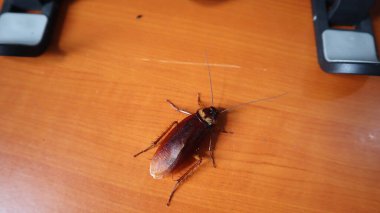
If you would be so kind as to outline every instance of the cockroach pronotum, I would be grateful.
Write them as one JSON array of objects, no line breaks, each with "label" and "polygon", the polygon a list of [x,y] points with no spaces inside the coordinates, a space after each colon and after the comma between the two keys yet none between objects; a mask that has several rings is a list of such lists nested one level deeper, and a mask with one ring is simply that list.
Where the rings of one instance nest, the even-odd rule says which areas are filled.
[{"label": "cockroach pronotum", "polygon": [[[222,114],[246,105],[256,102],[270,100],[285,95],[286,93],[279,95],[261,99],[254,100],[244,103],[236,105],[226,109],[214,107],[212,85],[210,68],[206,56],[206,61],[208,68],[211,97],[211,107],[205,107],[201,102],[199,92],[198,95],[198,104],[200,107],[194,114],[178,107],[169,100],[166,101],[177,111],[188,116],[181,121],[173,121],[170,125],[150,146],[134,155],[135,157],[155,147],[160,143],[160,144],[153,157],[150,164],[150,174],[155,179],[160,179],[169,174],[178,167],[187,159],[192,157],[196,160],[180,178],[176,180],[176,183],[170,194],[167,204],[169,206],[174,194],[180,185],[190,176],[191,176],[202,163],[202,155],[200,148],[206,136],[210,136],[208,147],[209,155],[215,168],[214,151],[212,140],[212,134],[215,129],[218,119]],[[223,129],[218,131],[226,132]]]}]

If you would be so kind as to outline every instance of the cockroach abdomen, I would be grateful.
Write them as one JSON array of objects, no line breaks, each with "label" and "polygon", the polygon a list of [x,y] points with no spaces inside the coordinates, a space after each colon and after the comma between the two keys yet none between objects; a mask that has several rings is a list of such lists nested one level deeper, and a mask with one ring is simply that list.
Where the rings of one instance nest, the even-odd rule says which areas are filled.
[{"label": "cockroach abdomen", "polygon": [[167,144],[162,144],[162,145],[156,152],[151,161],[150,166],[150,172],[151,176],[155,179],[160,179],[172,171],[172,170],[176,165],[176,164],[179,159],[178,157],[184,146],[184,143],[165,143]]}]

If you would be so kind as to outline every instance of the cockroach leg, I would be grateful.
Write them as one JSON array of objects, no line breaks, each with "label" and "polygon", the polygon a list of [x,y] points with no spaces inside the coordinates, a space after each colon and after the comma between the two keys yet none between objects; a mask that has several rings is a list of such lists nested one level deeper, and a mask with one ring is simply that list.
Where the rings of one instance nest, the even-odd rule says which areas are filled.
[{"label": "cockroach leg", "polygon": [[172,107],[177,111],[188,115],[191,115],[191,113],[185,110],[181,109],[178,107],[173,103],[169,100],[166,100],[171,106]]},{"label": "cockroach leg", "polygon": [[200,108],[204,108],[205,106],[202,102],[201,100],[200,93],[197,93],[197,96],[198,104]]},{"label": "cockroach leg", "polygon": [[222,133],[233,134],[233,132],[232,131],[228,131],[224,129],[221,130]]},{"label": "cockroach leg", "polygon": [[164,135],[168,134],[167,133],[173,126],[178,124],[178,121],[173,121],[175,122],[172,122],[168,128],[154,141],[152,143],[150,146],[134,155],[134,157],[136,157],[141,154],[153,148],[160,142]]},{"label": "cockroach leg", "polygon": [[177,181],[177,182],[174,187],[169,197],[167,204],[167,206],[169,206],[172,199],[174,195],[174,194],[182,183],[188,178],[192,175],[193,175],[197,168],[201,165],[202,161],[202,157],[198,155],[194,155],[194,158],[198,160],[191,166],[191,168],[186,171],[186,173],[181,176]]},{"label": "cockroach leg", "polygon": [[210,136],[209,147],[210,157],[212,161],[214,169],[215,167],[216,169],[216,165],[214,157],[214,148],[212,142],[212,133]]}]

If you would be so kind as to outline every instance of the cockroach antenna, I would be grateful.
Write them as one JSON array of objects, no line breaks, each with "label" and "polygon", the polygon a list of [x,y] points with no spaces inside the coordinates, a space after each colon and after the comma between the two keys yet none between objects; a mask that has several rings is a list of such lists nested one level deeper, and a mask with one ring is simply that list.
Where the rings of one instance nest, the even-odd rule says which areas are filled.
[{"label": "cockroach antenna", "polygon": [[229,111],[236,110],[238,108],[254,103],[258,102],[267,101],[271,100],[272,99],[278,98],[287,94],[287,92],[286,92],[284,93],[283,93],[279,95],[269,97],[260,99],[252,100],[248,102],[243,103],[235,105],[221,111],[220,113],[231,112]]},{"label": "cockroach antenna", "polygon": [[205,61],[207,65],[209,77],[210,90],[211,96],[211,106],[214,106],[213,89],[212,85],[211,72],[210,65],[208,61],[208,54],[206,50],[205,55]]}]

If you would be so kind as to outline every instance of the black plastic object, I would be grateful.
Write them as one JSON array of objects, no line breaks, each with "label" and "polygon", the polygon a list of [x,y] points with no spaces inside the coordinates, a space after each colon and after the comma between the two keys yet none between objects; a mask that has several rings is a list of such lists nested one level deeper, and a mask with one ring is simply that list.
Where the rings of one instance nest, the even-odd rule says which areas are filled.
[{"label": "black plastic object", "polygon": [[[52,33],[53,24],[56,18],[60,2],[60,0],[4,0],[3,6],[0,15],[0,28],[3,27],[3,31],[0,30],[3,34],[1,36],[12,41],[8,41],[0,40],[0,55],[17,56],[37,56],[43,53],[47,47]],[[34,36],[34,40],[26,44],[25,42],[20,42],[16,39],[11,40],[14,37],[20,37],[24,38],[28,38],[28,36]],[[37,23],[44,23],[42,24],[37,24],[33,23],[33,19],[38,20],[44,20]],[[33,31],[33,26],[37,26],[38,35],[37,36],[34,29]],[[17,30],[13,32],[15,36],[8,32],[16,28]],[[18,32],[23,32],[22,35],[17,35]],[[14,17],[22,17],[20,18],[12,18]],[[4,35],[7,34],[8,33],[11,35]],[[7,17],[5,21],[5,16]]]},{"label": "black plastic object", "polygon": [[313,17],[319,63],[322,69],[327,72],[332,73],[358,74],[367,75],[380,75],[380,61],[378,60],[371,19],[369,15],[369,11],[375,0],[312,0],[313,12]]}]

